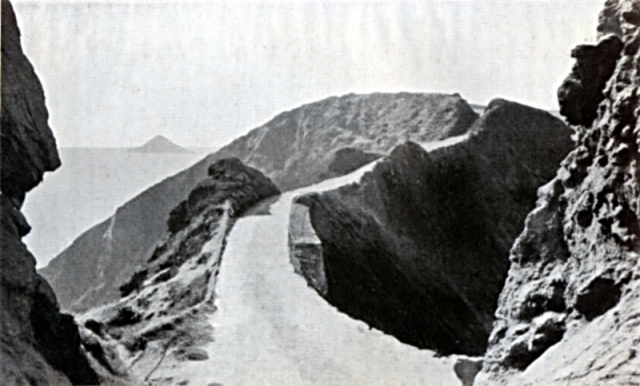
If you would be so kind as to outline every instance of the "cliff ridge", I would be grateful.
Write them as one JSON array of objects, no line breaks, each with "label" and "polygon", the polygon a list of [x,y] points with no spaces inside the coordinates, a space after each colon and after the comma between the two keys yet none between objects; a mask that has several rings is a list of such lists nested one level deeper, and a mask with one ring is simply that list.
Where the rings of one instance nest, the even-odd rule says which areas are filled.
[{"label": "cliff ridge", "polygon": [[128,281],[119,287],[121,298],[114,303],[93,309],[78,317],[84,327],[83,340],[95,357],[114,374],[134,384],[151,383],[155,385],[174,385],[179,381],[155,375],[157,369],[172,369],[190,362],[208,360],[208,355],[203,348],[213,340],[213,327],[209,319],[215,311],[216,285],[227,237],[236,219],[259,202],[280,193],[276,186],[260,172],[244,165],[236,157],[217,161],[208,168],[209,177],[197,184],[188,197],[172,210],[168,223],[169,229],[157,245],[152,255],[131,274]]},{"label": "cliff ridge", "polygon": [[190,168],[155,185],[117,209],[113,216],[82,234],[65,250],[40,271],[55,290],[63,310],[79,311],[119,299],[118,287],[128,280],[127,273],[146,260],[153,251],[157,240],[164,234],[170,211],[190,193],[197,183],[206,177],[208,166],[220,159],[236,157],[248,166],[258,168],[284,192],[347,173],[378,157],[389,154],[394,147],[408,140],[423,142],[442,139],[466,133],[478,116],[460,95],[405,93],[390,94],[377,93],[366,95],[352,94],[324,99],[278,115],[264,125],[235,140]]},{"label": "cliff ridge", "polygon": [[520,231],[526,214],[534,207],[536,187],[552,178],[559,162],[572,147],[569,129],[559,120],[546,112],[503,100],[493,100],[467,134],[436,142],[415,143],[410,141],[395,147],[389,155],[378,160],[358,183],[351,183],[337,189],[303,195],[294,200],[290,221],[290,255],[293,266],[322,297],[343,312],[409,344],[447,354],[482,355],[492,324],[495,305],[507,273],[509,248]]}]

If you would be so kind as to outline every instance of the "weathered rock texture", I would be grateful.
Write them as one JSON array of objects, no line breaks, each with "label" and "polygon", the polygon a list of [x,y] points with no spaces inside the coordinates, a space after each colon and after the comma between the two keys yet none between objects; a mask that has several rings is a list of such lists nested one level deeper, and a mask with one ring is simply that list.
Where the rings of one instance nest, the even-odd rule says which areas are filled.
[{"label": "weathered rock texture", "polygon": [[206,176],[208,165],[219,159],[236,156],[246,164],[261,170],[282,190],[288,190],[347,173],[376,157],[387,154],[397,145],[407,140],[422,142],[441,139],[465,133],[479,117],[459,95],[398,93],[393,94],[351,95],[330,98],[283,113],[261,127],[236,140],[192,167],[154,186],[119,208],[112,217],[86,232],[41,271],[55,289],[63,309],[82,310],[119,298],[118,287],[128,279],[127,274],[152,254],[156,242],[166,230],[165,224],[170,210],[186,197],[197,182]]},{"label": "weathered rock texture", "polygon": [[35,270],[35,259],[20,240],[31,229],[19,209],[27,192],[40,182],[45,171],[55,170],[60,164],[54,138],[47,122],[48,118],[42,87],[20,45],[20,34],[11,4],[7,1],[2,1],[2,119],[1,187],[0,204],[1,228],[0,245],[0,378],[3,385],[44,385],[97,384],[99,378],[90,366],[82,348],[78,328],[71,316],[60,313],[56,298],[50,286]]},{"label": "weathered rock texture", "polygon": [[48,124],[48,112],[45,105],[45,99],[42,86],[34,71],[33,67],[23,52],[20,43],[20,33],[11,4],[7,1],[2,0],[2,110],[0,138],[2,167],[1,174],[1,185],[2,193],[13,200],[19,208],[22,204],[25,194],[41,182],[44,172],[54,170],[60,166],[55,140]]},{"label": "weathered rock texture", "polygon": [[483,355],[491,328],[497,299],[507,274],[509,249],[520,231],[527,213],[534,207],[537,187],[552,178],[560,161],[573,146],[568,126],[546,112],[503,100],[494,100],[466,136],[450,139],[442,146],[430,149],[434,144],[419,145],[411,141],[398,146],[385,158],[380,160],[359,182],[331,191],[300,196],[293,205],[290,230],[291,258],[297,272],[303,274],[311,286],[340,310],[412,345],[435,350],[443,354],[456,353]]},{"label": "weathered rock texture", "polygon": [[[557,385],[630,385],[640,383],[640,268],[638,264],[640,249],[640,130],[638,105],[640,77],[640,2],[636,1],[608,1],[600,17],[599,42],[595,45],[580,46],[573,51],[577,61],[573,72],[558,93],[562,104],[581,108],[563,110],[576,132],[577,146],[564,160],[556,178],[540,189],[537,207],[527,218],[524,229],[511,250],[509,275],[501,295],[483,371],[476,380],[478,384]],[[580,79],[581,87],[573,86],[575,78]]]},{"label": "weathered rock texture", "polygon": [[318,237],[311,222],[310,213],[310,208],[303,204],[294,202],[292,205],[289,220],[289,228],[288,237],[290,260],[294,268],[295,272],[305,277],[308,284],[324,297],[328,295],[327,281],[325,272],[322,242]]},{"label": "weathered rock texture", "polygon": [[124,376],[134,384],[179,384],[184,380],[155,378],[154,371],[160,367],[175,367],[186,361],[207,360],[209,355],[201,347],[212,340],[212,332],[209,317],[215,309],[215,286],[227,235],[231,229],[235,218],[263,199],[280,194],[275,185],[259,171],[245,166],[236,158],[219,160],[209,168],[209,177],[198,184],[189,195],[188,199],[179,204],[172,212],[170,228],[147,262],[140,267],[120,289],[122,299],[116,303],[92,310],[79,317],[86,329],[83,338],[88,349],[103,365],[115,374]]}]

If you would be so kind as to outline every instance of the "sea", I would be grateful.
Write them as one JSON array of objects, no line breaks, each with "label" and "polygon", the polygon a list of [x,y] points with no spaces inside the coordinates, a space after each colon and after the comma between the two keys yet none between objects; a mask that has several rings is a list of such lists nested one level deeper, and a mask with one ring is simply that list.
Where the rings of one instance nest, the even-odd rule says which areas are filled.
[{"label": "sea", "polygon": [[60,148],[59,152],[62,164],[60,168],[53,172],[46,173],[43,182],[27,194],[22,211],[33,229],[23,240],[36,259],[38,268],[43,267],[73,242],[80,234],[111,216],[117,208],[155,184],[191,166],[215,150],[202,148],[191,149],[184,153],[144,153],[132,151],[127,148]]}]

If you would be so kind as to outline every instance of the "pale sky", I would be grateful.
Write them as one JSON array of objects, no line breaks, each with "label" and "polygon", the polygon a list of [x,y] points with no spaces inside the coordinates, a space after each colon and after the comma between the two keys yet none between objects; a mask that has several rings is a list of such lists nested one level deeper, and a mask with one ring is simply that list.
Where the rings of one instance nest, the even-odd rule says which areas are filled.
[{"label": "pale sky", "polygon": [[348,1],[136,2],[102,0],[98,2],[56,1],[13,1],[26,50],[45,88],[51,126],[60,146],[118,147],[139,145],[159,133],[181,145],[191,147],[219,147],[286,110],[336,94],[403,91],[459,93],[471,103],[485,104],[497,96],[548,109],[557,109],[556,90],[573,65],[569,50],[577,44],[594,41],[598,13],[604,1],[571,0],[559,1]]}]

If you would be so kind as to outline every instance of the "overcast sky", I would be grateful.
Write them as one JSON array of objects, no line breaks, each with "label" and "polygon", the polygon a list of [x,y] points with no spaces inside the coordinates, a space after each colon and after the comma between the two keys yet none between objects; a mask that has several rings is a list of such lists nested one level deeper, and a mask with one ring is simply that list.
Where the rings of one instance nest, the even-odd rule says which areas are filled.
[{"label": "overcast sky", "polygon": [[336,94],[403,91],[459,93],[470,102],[484,104],[497,96],[548,109],[557,109],[555,91],[571,67],[570,49],[577,44],[594,41],[597,16],[604,1],[422,1],[400,2],[334,1],[166,2],[30,2],[13,0],[26,52],[33,63],[45,89],[51,124],[59,145],[103,147],[137,146],[159,133],[183,146],[217,147],[262,124],[280,112]]}]

